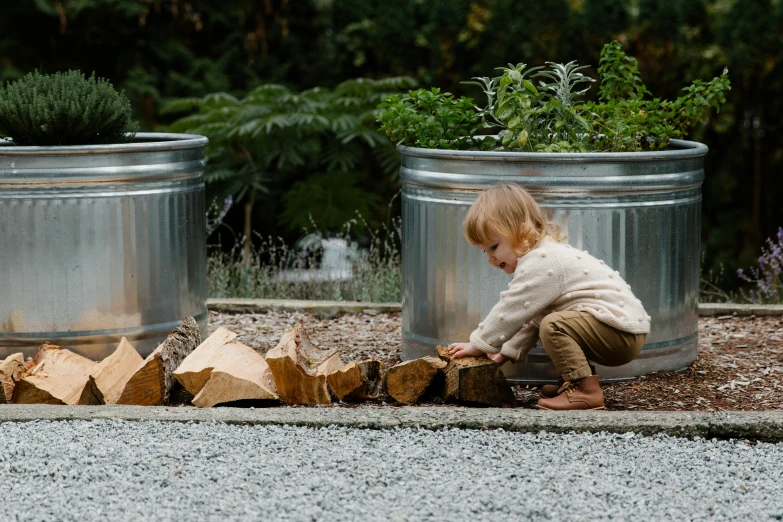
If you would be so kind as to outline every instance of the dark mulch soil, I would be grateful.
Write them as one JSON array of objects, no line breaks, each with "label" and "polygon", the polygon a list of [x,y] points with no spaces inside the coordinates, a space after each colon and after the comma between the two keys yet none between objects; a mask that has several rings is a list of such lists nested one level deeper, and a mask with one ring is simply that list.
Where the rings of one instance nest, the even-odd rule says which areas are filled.
[{"label": "dark mulch soil", "polygon": [[[683,372],[655,372],[631,381],[603,385],[608,410],[748,411],[783,410],[783,317],[724,317],[701,317],[699,323],[698,360]],[[210,332],[222,325],[238,333],[238,340],[264,354],[275,346],[284,332],[298,322],[303,323],[313,342],[325,348],[340,348],[345,362],[375,357],[389,367],[400,362],[401,346],[400,314],[368,313],[346,314],[330,319],[319,318],[308,314],[287,312],[274,312],[259,314],[232,314],[210,313]],[[529,386],[514,386],[521,407],[532,407],[539,397],[537,388]]]}]

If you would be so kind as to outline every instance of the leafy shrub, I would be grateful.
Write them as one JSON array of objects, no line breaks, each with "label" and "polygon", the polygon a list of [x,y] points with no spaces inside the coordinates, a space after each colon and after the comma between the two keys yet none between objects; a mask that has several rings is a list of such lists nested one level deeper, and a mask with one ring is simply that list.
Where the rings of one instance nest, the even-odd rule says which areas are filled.
[{"label": "leafy shrub", "polygon": [[96,78],[94,73],[88,79],[79,71],[72,70],[64,73],[41,74],[36,71],[16,81],[0,87],[0,135],[17,145],[36,146],[101,144],[123,143],[132,140],[138,130],[138,125],[132,118],[131,106],[124,94],[116,91],[108,80]]},{"label": "leafy shrub", "polygon": [[413,91],[407,96],[388,97],[379,107],[385,111],[378,118],[382,129],[393,142],[433,148],[461,149],[471,147],[484,149],[497,145],[475,134],[482,128],[496,131],[501,149],[540,152],[585,152],[596,151],[629,152],[664,149],[672,138],[684,138],[689,129],[703,120],[710,109],[719,110],[726,100],[724,94],[731,86],[726,72],[708,82],[695,80],[677,100],[645,99],[649,92],[639,77],[636,59],[626,56],[618,41],[603,46],[598,73],[601,79],[598,102],[580,102],[594,80],[581,72],[587,66],[578,66],[574,61],[564,64],[546,62],[547,67],[528,68],[524,63],[497,68],[502,72],[498,77],[476,77],[464,83],[478,85],[487,97],[485,108],[472,107],[468,98],[452,99],[450,95],[431,98],[423,105],[424,90]]},{"label": "leafy shrub", "polygon": [[359,78],[343,82],[333,89],[319,87],[298,92],[281,85],[267,84],[258,86],[241,99],[226,93],[214,93],[202,98],[178,99],[163,108],[164,113],[183,115],[169,126],[169,131],[202,134],[210,138],[207,150],[209,159],[205,180],[221,199],[231,196],[234,206],[244,206],[244,223],[245,255],[251,255],[253,214],[258,207],[264,211],[269,222],[285,226],[288,232],[298,231],[313,218],[327,230],[337,230],[352,217],[357,207],[365,216],[371,216],[382,199],[374,195],[383,180],[394,182],[399,170],[399,157],[390,141],[376,129],[377,106],[384,98],[414,86],[415,82],[406,76],[379,80]]}]

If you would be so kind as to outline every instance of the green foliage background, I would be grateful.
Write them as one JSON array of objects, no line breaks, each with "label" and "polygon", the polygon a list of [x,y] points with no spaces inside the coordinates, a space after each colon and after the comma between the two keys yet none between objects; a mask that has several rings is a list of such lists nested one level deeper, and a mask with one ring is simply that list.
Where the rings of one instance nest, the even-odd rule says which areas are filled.
[{"label": "green foliage background", "polygon": [[[477,89],[458,83],[474,76],[493,76],[493,68],[510,62],[542,65],[546,60],[591,65],[587,73],[595,76],[602,44],[617,38],[638,61],[641,76],[653,95],[672,99],[695,78],[710,79],[728,66],[732,85],[727,104],[718,115],[690,137],[709,144],[704,191],[704,242],[707,269],[722,262],[729,269],[753,264],[764,237],[773,236],[783,221],[783,179],[783,30],[783,0],[435,0],[222,0],[34,0],[6,3],[0,15],[0,80],[16,79],[36,68],[45,73],[77,68],[112,80],[116,88],[125,90],[144,131],[160,128],[175,118],[159,113],[162,106],[173,99],[222,92],[241,98],[262,83],[278,83],[298,91],[318,86],[334,87],[352,77],[382,78],[409,75],[425,86],[480,99]],[[386,204],[397,190],[397,180],[384,174],[380,166],[367,165],[352,181],[351,187],[377,195],[373,219],[385,219]],[[279,233],[281,224],[262,206],[254,211],[255,228],[262,233]],[[293,172],[274,190],[298,201],[304,177]]]}]

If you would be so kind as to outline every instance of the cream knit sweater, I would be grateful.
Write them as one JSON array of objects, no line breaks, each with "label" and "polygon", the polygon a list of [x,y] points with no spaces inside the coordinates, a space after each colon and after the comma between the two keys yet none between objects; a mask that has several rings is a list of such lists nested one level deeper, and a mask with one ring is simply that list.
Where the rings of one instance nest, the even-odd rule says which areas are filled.
[{"label": "cream knit sweater", "polygon": [[540,322],[548,313],[572,310],[588,312],[600,321],[620,330],[634,334],[650,333],[650,320],[640,300],[635,297],[629,285],[614,271],[602,261],[565,243],[559,243],[550,238],[545,238],[538,247],[519,258],[513,279],[507,290],[500,293],[500,300],[492,309],[486,318],[470,336],[470,341],[476,348],[489,354],[500,353],[516,361],[526,361],[527,353],[537,344]]}]

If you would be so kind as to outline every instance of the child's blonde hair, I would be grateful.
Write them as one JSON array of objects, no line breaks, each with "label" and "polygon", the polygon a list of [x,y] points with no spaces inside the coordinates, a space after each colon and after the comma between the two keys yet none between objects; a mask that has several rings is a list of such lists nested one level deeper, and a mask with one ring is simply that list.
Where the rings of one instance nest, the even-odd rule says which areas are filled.
[{"label": "child's blonde hair", "polygon": [[519,185],[510,183],[502,183],[484,191],[471,206],[463,222],[463,232],[467,240],[475,246],[485,245],[497,237],[508,240],[517,253],[537,247],[544,237],[549,236],[558,241],[562,241],[558,225],[550,220],[548,216],[527,191]]}]

